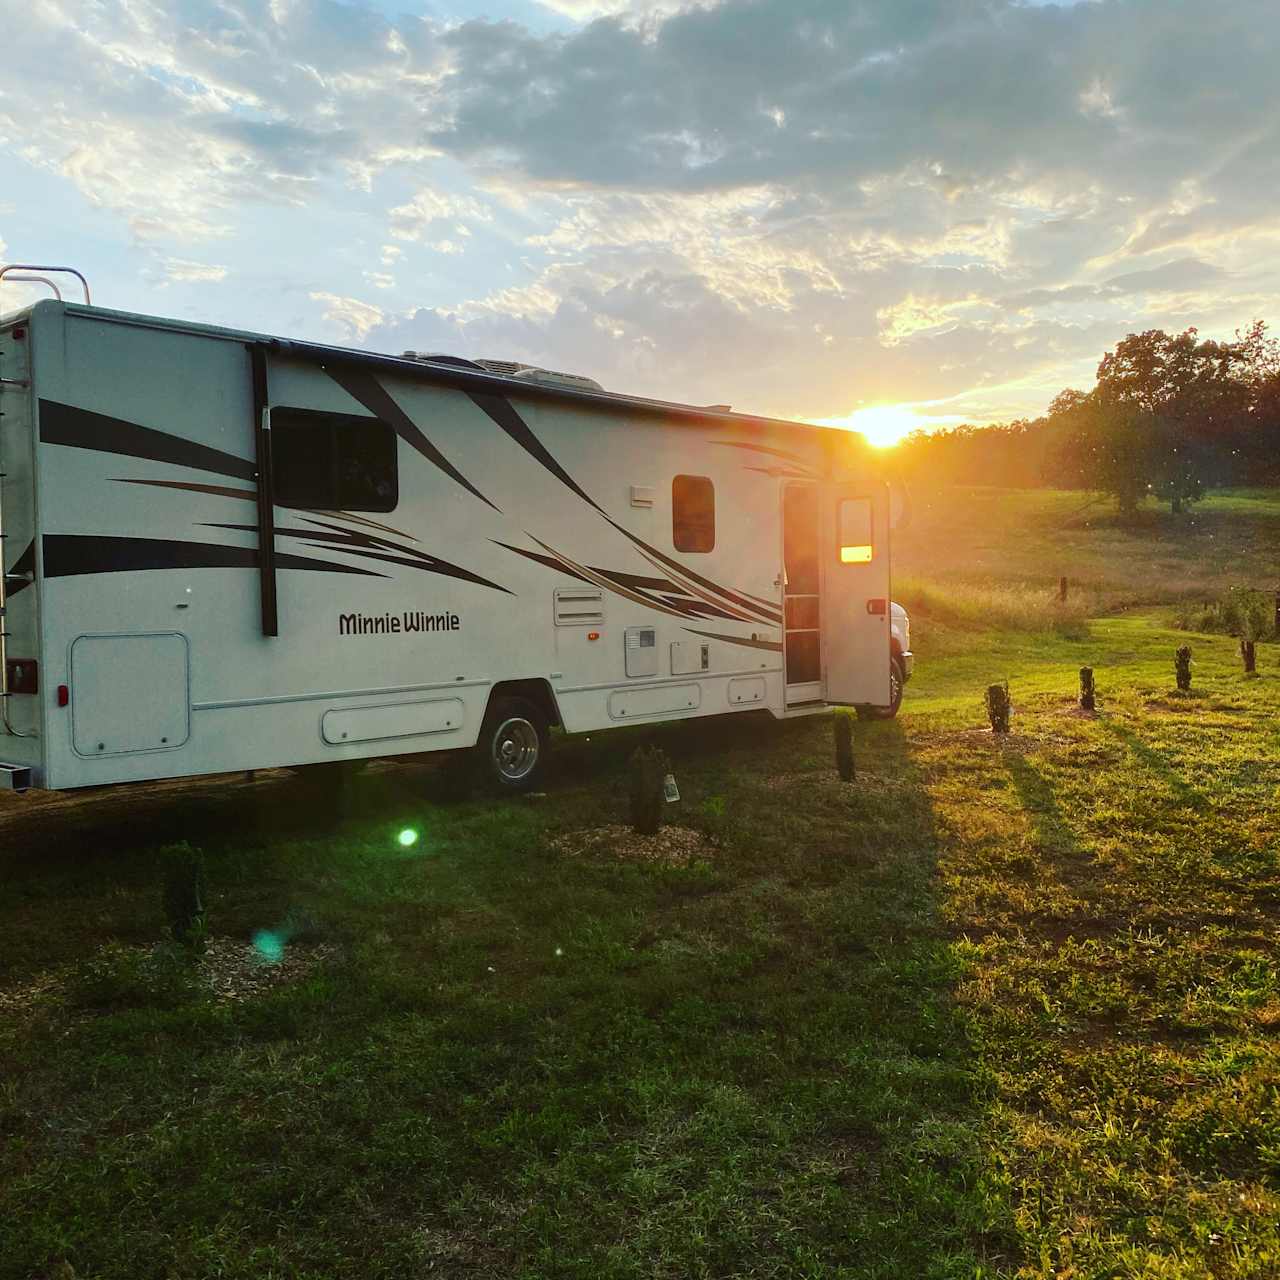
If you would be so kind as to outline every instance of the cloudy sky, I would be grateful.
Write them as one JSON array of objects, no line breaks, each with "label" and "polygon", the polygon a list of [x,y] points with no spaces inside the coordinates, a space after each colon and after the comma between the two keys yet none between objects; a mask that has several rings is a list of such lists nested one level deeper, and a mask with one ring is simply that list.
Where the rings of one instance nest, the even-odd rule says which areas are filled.
[{"label": "cloudy sky", "polygon": [[1001,419],[1038,412],[1062,386],[1089,386],[1101,350],[1136,328],[1189,326],[1224,337],[1253,317],[1280,318],[1280,5],[1260,0],[480,0],[0,0],[0,260],[73,262],[87,272],[101,304],[392,351],[408,348],[510,358],[591,374],[610,388],[826,421],[886,403],[933,422]]}]

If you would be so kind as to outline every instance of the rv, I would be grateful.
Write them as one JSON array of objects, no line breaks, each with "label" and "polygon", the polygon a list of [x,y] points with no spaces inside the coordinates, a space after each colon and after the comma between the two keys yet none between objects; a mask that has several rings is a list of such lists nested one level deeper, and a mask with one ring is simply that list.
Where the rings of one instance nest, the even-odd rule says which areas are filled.
[{"label": "rv", "polygon": [[536,787],[553,725],[571,733],[764,709],[783,719],[838,705],[893,708],[904,669],[891,639],[889,494],[871,448],[846,431],[606,392],[590,379],[496,361],[375,354],[90,306],[49,298],[0,318],[0,528],[3,563],[0,662],[0,781],[10,789],[61,788],[475,748],[498,788]]}]

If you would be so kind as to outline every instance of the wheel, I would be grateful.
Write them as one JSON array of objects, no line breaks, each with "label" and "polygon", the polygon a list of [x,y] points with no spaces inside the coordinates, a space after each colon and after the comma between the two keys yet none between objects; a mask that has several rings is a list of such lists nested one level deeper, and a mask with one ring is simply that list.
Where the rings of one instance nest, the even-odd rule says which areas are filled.
[{"label": "wheel", "polygon": [[546,717],[534,703],[521,697],[501,697],[491,703],[485,718],[477,748],[483,773],[489,784],[500,792],[508,793],[530,791],[543,779],[549,748],[549,729]]},{"label": "wheel", "polygon": [[860,719],[870,719],[885,720],[894,718],[897,714],[902,701],[906,681],[905,672],[901,658],[895,655],[891,658],[890,675],[890,703],[886,706],[858,706],[857,712]]}]

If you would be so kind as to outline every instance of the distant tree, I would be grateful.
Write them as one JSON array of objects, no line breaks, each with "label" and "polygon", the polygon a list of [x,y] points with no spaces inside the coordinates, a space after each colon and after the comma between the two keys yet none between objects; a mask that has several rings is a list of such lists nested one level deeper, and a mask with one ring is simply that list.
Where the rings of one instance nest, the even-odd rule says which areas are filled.
[{"label": "distant tree", "polygon": [[1094,397],[1100,410],[1109,411],[1112,424],[1124,422],[1126,433],[1136,424],[1146,433],[1145,469],[1151,490],[1168,500],[1174,513],[1201,497],[1208,486],[1227,482],[1234,476],[1233,451],[1248,408],[1248,394],[1242,375],[1242,351],[1239,344],[1199,340],[1196,328],[1172,336],[1159,329],[1129,335],[1099,363]]}]

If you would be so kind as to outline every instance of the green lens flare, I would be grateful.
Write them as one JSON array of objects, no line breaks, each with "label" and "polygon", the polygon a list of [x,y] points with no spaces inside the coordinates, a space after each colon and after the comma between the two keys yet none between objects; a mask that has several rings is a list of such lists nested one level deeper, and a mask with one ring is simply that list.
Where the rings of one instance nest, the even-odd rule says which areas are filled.
[{"label": "green lens flare", "polygon": [[260,958],[267,963],[277,963],[283,958],[284,950],[284,939],[278,934],[269,930],[259,930],[252,937],[252,945]]},{"label": "green lens flare", "polygon": [[400,846],[406,848],[411,847],[417,843],[419,839],[419,833],[415,828],[405,827],[398,834],[397,839]]}]

